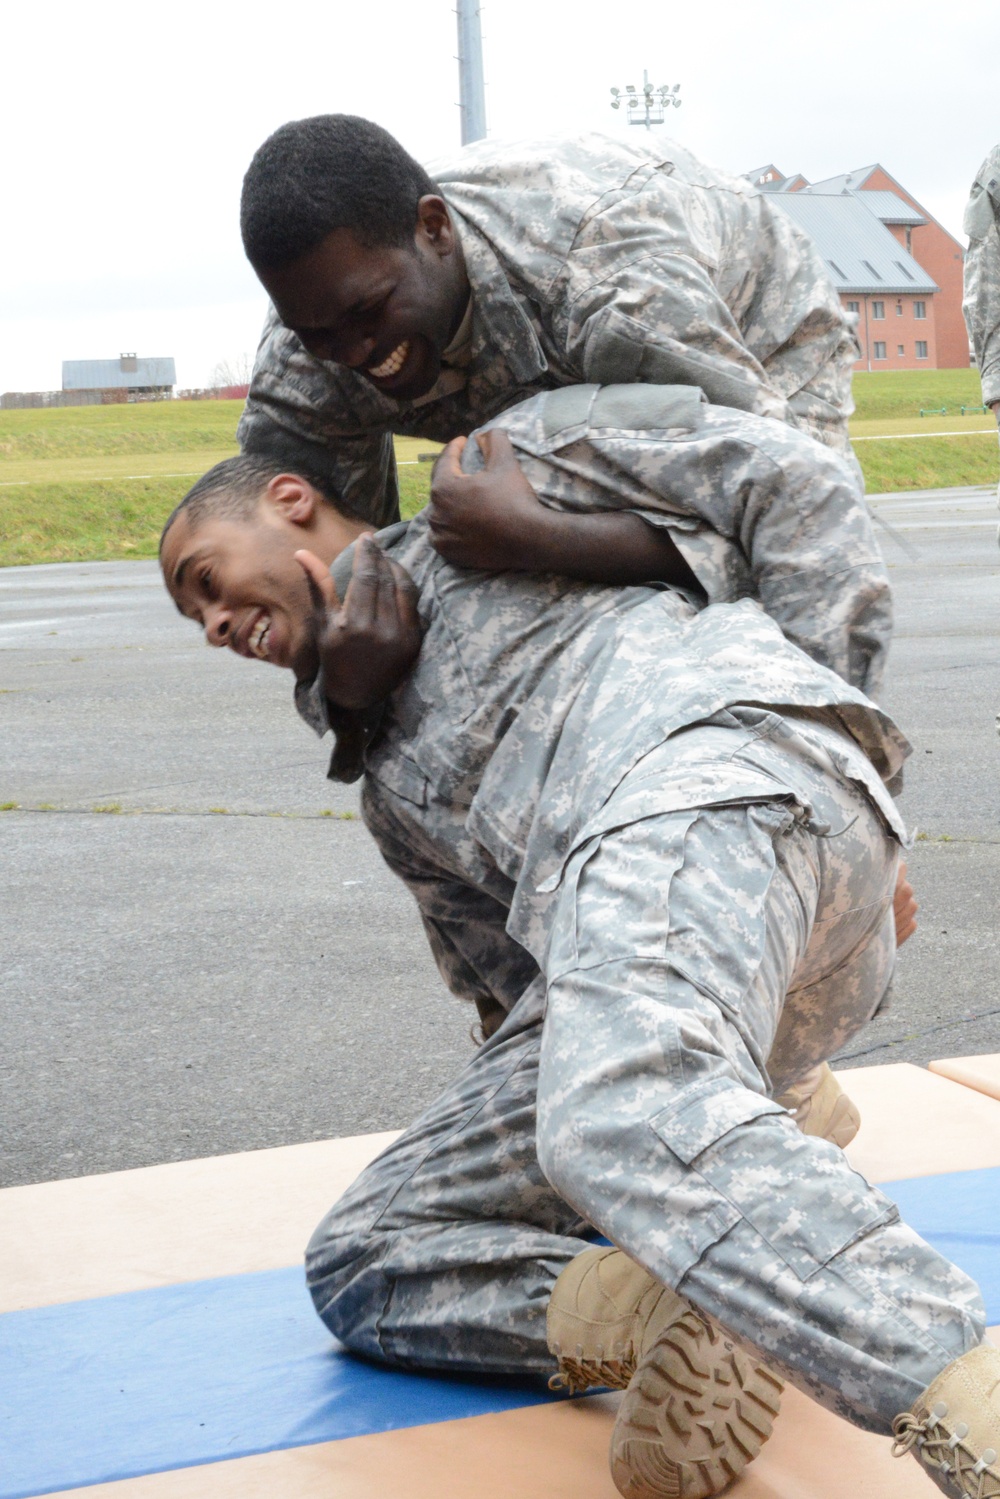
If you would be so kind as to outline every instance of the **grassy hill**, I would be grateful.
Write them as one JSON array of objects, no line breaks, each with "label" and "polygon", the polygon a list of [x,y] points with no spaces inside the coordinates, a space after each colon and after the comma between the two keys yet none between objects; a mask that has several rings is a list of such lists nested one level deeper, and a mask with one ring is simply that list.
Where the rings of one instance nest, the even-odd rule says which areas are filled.
[{"label": "grassy hill", "polygon": [[[0,411],[0,566],[48,562],[155,557],[163,521],[197,477],[219,461],[237,452],[235,433],[243,402],[237,401],[157,402],[95,407]],[[418,462],[418,452],[437,451],[439,443],[401,438],[396,441],[403,512],[413,515],[426,501],[431,464]]]},{"label": "grassy hill", "polygon": [[151,454],[167,452],[192,452],[202,449],[235,449],[235,432],[242,406],[241,401],[166,401],[158,402],[33,410],[0,410],[0,465],[48,458]]},{"label": "grassy hill", "polygon": [[[148,403],[46,410],[0,411],[0,565],[155,556],[161,523],[198,475],[236,450],[235,433],[242,405],[240,401]],[[959,407],[980,400],[978,375],[970,369],[855,375],[854,394],[857,410],[851,428],[870,492],[996,482],[998,466],[996,429],[992,416],[960,416]],[[431,464],[418,462],[418,454],[437,450],[437,443],[404,437],[395,442],[404,512],[411,515],[426,502]],[[919,418],[920,408],[947,407],[946,417]]]},{"label": "grassy hill", "polygon": [[852,383],[856,421],[861,421],[919,416],[920,409],[947,407],[953,415],[963,404],[969,406],[981,403],[982,397],[978,370],[971,369],[923,370],[855,374]]}]

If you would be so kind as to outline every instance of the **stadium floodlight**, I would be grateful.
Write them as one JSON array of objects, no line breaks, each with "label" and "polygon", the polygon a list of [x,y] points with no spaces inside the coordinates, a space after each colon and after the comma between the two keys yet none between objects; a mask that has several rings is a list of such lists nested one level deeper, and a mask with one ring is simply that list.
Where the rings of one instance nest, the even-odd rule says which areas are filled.
[{"label": "stadium floodlight", "polygon": [[[654,87],[649,81],[648,72],[644,70],[642,88],[640,92],[631,84],[625,85],[626,105],[628,122],[649,129],[664,123],[664,112],[672,105],[676,108],[680,107],[682,101],[679,97],[680,85]],[[621,90],[613,87],[610,91],[612,95],[611,107],[617,110],[622,106]]]}]

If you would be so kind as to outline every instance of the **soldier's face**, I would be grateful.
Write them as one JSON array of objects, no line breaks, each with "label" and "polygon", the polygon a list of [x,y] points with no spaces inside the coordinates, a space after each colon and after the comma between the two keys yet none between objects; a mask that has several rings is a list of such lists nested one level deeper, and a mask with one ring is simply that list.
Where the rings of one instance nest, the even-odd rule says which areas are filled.
[{"label": "soldier's face", "polygon": [[166,586],[180,612],[201,626],[208,644],[230,649],[239,655],[292,669],[299,678],[315,673],[315,618],[306,578],[293,553],[303,545],[302,530],[263,503],[251,520],[239,521],[211,517],[193,531],[182,513],[167,532],[161,552],[161,566]]},{"label": "soldier's face", "polygon": [[409,401],[429,392],[439,376],[442,355],[462,319],[469,292],[461,250],[443,199],[430,195],[420,200],[414,242],[405,246],[365,247],[349,229],[334,230],[319,246],[285,268],[259,273],[283,323],[298,335],[307,349],[317,358],[349,366],[389,396]]}]

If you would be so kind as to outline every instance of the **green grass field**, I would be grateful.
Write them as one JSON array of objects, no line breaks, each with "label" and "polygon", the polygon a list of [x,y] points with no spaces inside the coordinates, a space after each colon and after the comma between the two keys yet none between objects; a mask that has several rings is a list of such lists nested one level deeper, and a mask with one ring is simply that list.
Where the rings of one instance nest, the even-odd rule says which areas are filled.
[{"label": "green grass field", "polygon": [[856,373],[853,378],[852,389],[856,407],[855,418],[860,421],[911,416],[919,418],[920,409],[948,407],[950,413],[958,414],[959,406],[981,403],[982,397],[978,370],[964,369],[904,371],[879,373]]},{"label": "green grass field", "polygon": [[235,451],[235,432],[242,405],[240,401],[156,402],[89,407],[0,411],[0,464],[49,458],[152,454],[229,448]]},{"label": "green grass field", "polygon": [[[167,402],[44,410],[0,411],[0,566],[53,562],[155,557],[164,519],[198,476],[219,461],[237,452],[235,433],[243,402],[239,401]],[[431,465],[419,462],[417,453],[437,451],[439,443],[401,438],[396,443],[403,514],[412,515],[426,503]]]},{"label": "green grass field", "polygon": [[[205,401],[0,412],[0,565],[153,557],[165,517],[198,475],[236,450],[235,433],[242,403]],[[991,415],[960,415],[959,406],[980,399],[978,375],[972,369],[855,375],[856,416],[851,425],[869,492],[996,483],[1000,467],[995,423]],[[438,443],[402,437],[396,444],[403,514],[413,514],[427,501],[431,464],[418,462],[418,453],[436,451]],[[948,407],[946,417],[919,418],[920,407]]]}]

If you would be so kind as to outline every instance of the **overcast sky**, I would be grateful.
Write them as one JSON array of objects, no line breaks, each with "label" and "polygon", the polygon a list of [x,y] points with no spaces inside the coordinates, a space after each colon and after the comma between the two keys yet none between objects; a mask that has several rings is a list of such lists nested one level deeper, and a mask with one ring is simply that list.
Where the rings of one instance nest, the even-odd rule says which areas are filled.
[{"label": "overcast sky", "polygon": [[[254,350],[265,300],[242,254],[237,230],[241,175],[260,140],[284,120],[327,111],[362,113],[389,128],[422,160],[458,149],[454,0],[292,0],[266,6],[254,0],[173,0],[169,6],[136,5],[134,0],[51,0],[47,5],[3,6],[0,124],[4,210],[0,246],[0,390],[59,388],[63,358],[108,357],[125,350],[176,357],[180,386],[203,384],[218,360]],[[956,235],[972,174],[1000,134],[1000,4],[995,0],[828,0],[721,0],[697,4],[655,0],[492,0],[482,6],[489,134],[508,138],[594,129],[629,133],[609,104],[611,85],[641,84],[644,66],[655,85],[680,83],[683,106],[669,112],[669,132],[713,164],[741,172],[770,161],[813,180],[878,160]]]}]

